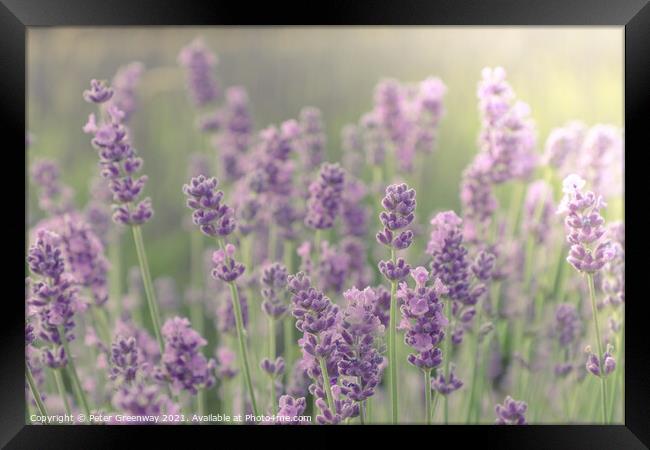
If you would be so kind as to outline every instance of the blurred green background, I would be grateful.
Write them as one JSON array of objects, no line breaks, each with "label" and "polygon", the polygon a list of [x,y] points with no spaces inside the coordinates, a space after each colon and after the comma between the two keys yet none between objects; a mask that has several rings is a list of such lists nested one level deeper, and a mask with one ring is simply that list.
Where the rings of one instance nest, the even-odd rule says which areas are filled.
[{"label": "blurred green background", "polygon": [[[180,224],[187,214],[181,187],[186,180],[187,155],[210,144],[195,128],[196,111],[187,98],[183,73],[176,60],[179,49],[200,35],[220,59],[215,73],[223,86],[243,85],[249,92],[256,130],[295,117],[304,105],[322,109],[327,131],[329,161],[340,159],[340,129],[372,108],[373,88],[382,77],[393,77],[405,82],[417,82],[429,76],[439,76],[448,87],[445,103],[447,113],[441,124],[438,150],[427,162],[431,189],[418,191],[418,214],[423,224],[434,210],[459,208],[458,189],[461,172],[477,151],[476,140],[479,129],[476,89],[482,67],[502,65],[519,99],[529,103],[538,131],[538,147],[540,152],[549,130],[577,118],[589,125],[607,123],[623,126],[623,28],[581,27],[527,28],[431,27],[220,27],[188,28],[151,27],[145,28],[31,28],[28,32],[28,129],[36,138],[27,158],[49,157],[60,161],[64,182],[75,188],[77,205],[82,208],[87,199],[89,178],[97,173],[97,154],[81,129],[93,107],[83,101],[81,94],[92,78],[111,79],[119,66],[135,60],[143,62],[147,69],[138,89],[139,107],[132,120],[133,142],[146,163],[143,172],[150,176],[145,194],[152,197],[156,216],[146,227],[145,238],[153,276],[172,274],[181,284],[188,280],[189,237]],[[34,194],[29,196],[29,221],[31,225],[41,217]],[[136,263],[135,255],[126,254],[126,267]]]}]

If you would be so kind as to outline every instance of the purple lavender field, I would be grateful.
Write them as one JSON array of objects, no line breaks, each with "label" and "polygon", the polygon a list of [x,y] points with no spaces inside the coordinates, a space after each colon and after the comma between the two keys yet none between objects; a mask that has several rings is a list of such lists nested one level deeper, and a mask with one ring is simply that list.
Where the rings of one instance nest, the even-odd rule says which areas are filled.
[{"label": "purple lavender field", "polygon": [[604,28],[340,28],[272,28],[30,29],[28,43],[28,87],[25,341],[27,424],[337,424],[621,424],[624,411],[624,287],[622,31]]}]

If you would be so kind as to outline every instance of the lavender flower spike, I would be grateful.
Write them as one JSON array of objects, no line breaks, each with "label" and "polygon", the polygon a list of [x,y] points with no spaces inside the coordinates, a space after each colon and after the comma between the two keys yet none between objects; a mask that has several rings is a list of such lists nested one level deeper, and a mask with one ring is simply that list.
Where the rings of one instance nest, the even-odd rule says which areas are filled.
[{"label": "lavender flower spike", "polygon": [[200,348],[207,345],[207,341],[191,328],[188,318],[175,317],[167,320],[163,326],[162,331],[165,342],[165,348],[162,358],[163,369],[162,378],[169,380],[176,391],[185,390],[196,396],[199,388],[210,388],[215,382],[213,374],[217,364],[213,359],[207,360],[200,352]]},{"label": "lavender flower spike", "polygon": [[301,424],[300,417],[304,412],[306,405],[305,397],[295,398],[288,395],[282,395],[279,400],[279,408],[276,417],[276,424],[296,425]]},{"label": "lavender flower spike", "polygon": [[217,58],[205,45],[202,39],[197,38],[182,49],[178,56],[178,63],[185,68],[187,87],[194,103],[200,107],[204,106],[218,99],[221,93],[220,88],[212,72],[217,63]]},{"label": "lavender flower spike", "polygon": [[[66,273],[60,247],[60,236],[42,229],[37,232],[37,241],[29,248],[27,261],[31,272],[42,277],[42,280],[30,282],[31,294],[27,302],[29,309],[27,315],[34,315],[38,317],[39,338],[52,345],[43,352],[43,361],[49,368],[58,369],[68,366],[72,383],[79,396],[84,412],[89,416],[90,410],[86,397],[82,389],[74,362],[68,343],[76,338],[73,332],[75,325],[73,317],[78,308],[78,301],[76,294],[75,280]],[[65,396],[65,391],[60,393]]]},{"label": "lavender flower spike", "polygon": [[187,206],[193,210],[192,219],[204,234],[211,237],[223,237],[227,236],[233,232],[236,226],[234,215],[234,210],[230,207],[222,203],[223,196],[223,192],[217,189],[218,182],[216,178],[206,178],[203,174],[191,179],[190,183],[183,186],[183,192],[188,197],[187,202]]},{"label": "lavender flower spike", "polygon": [[374,395],[376,386],[380,383],[381,367],[383,360],[379,343],[380,339],[384,332],[384,327],[375,312],[377,297],[375,291],[368,287],[361,291],[354,287],[343,294],[347,304],[344,310],[340,328],[342,340],[339,345],[338,352],[340,356],[338,368],[340,374],[352,377],[353,381],[347,380],[343,382],[347,396],[352,399],[361,402]]},{"label": "lavender flower spike", "polygon": [[583,194],[582,189],[586,182],[577,175],[573,174],[564,179],[563,186],[564,196],[558,209],[558,213],[566,213],[565,223],[568,234],[567,240],[571,246],[567,260],[575,269],[586,274],[587,281],[591,303],[595,335],[597,341],[598,355],[591,355],[587,364],[587,370],[600,376],[601,394],[601,408],[603,423],[607,423],[607,390],[605,378],[609,371],[614,371],[614,361],[609,351],[603,353],[603,343],[601,339],[595,288],[594,281],[594,274],[602,269],[604,265],[615,257],[616,253],[607,236],[604,221],[598,210],[606,205],[601,196],[596,196],[593,192],[589,191]]},{"label": "lavender flower spike", "polygon": [[112,98],[114,92],[105,82],[94,79],[91,82],[91,88],[83,92],[84,99],[88,102],[97,103],[97,104],[106,102]]},{"label": "lavender flower spike", "polygon": [[573,174],[564,179],[563,185],[564,197],[558,209],[558,213],[566,213],[565,224],[568,232],[567,240],[571,246],[567,260],[578,271],[591,274],[597,272],[608,262],[614,258],[615,254],[610,242],[606,235],[603,218],[598,211],[606,205],[603,199],[590,191],[583,193],[582,189],[586,182],[577,175]]},{"label": "lavender flower spike", "polygon": [[[387,187],[385,196],[382,200],[382,205],[385,210],[380,213],[379,217],[384,229],[377,234],[377,241],[382,244],[397,250],[404,249],[410,246],[413,240],[413,232],[410,230],[401,231],[412,223],[414,219],[414,213],[416,206],[416,193],[414,189],[410,188],[405,184],[394,184]],[[395,234],[399,231],[399,235]]]},{"label": "lavender flower spike", "polygon": [[[105,108],[107,118],[98,124],[94,114],[90,115],[87,123],[83,128],[84,132],[93,134],[92,144],[98,152],[102,177],[108,179],[114,202],[113,209],[114,209],[113,220],[117,223],[125,225],[139,225],[147,222],[154,215],[150,199],[146,198],[138,203],[138,199],[144,188],[147,180],[147,176],[133,177],[141,169],[143,162],[129,142],[127,129],[123,123],[125,114],[113,104]],[[86,100],[93,103],[96,97],[90,96]]]},{"label": "lavender flower spike", "polygon": [[496,405],[495,410],[497,418],[495,423],[501,425],[526,425],[526,420],[525,415],[527,408],[527,404],[522,401],[513,400],[510,396],[507,396],[502,404]]},{"label": "lavender flower spike", "polygon": [[341,167],[337,164],[324,163],[317,178],[309,187],[309,191],[308,210],[305,219],[305,223],[308,227],[316,229],[323,229],[332,228],[336,218],[340,213],[342,202],[342,196],[345,178],[345,173]]},{"label": "lavender flower spike", "polygon": [[395,259],[395,252],[409,247],[413,240],[413,232],[409,230],[403,230],[413,222],[416,205],[416,191],[404,183],[389,185],[386,189],[386,194],[382,201],[383,210],[379,216],[381,222],[384,228],[376,236],[378,242],[390,248],[390,261],[379,261],[379,270],[391,284],[390,314],[388,340],[389,357],[392,423],[396,424],[398,420],[397,362],[396,346],[397,318],[398,301],[396,295],[397,284],[410,273],[411,268],[402,257]]}]

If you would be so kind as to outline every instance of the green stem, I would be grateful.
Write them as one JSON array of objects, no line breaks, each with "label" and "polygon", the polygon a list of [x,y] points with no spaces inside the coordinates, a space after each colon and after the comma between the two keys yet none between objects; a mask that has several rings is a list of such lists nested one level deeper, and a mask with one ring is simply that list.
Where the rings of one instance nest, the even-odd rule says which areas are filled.
[{"label": "green stem", "polygon": [[65,387],[63,380],[62,373],[62,369],[54,369],[53,371],[57,387],[59,394],[62,399],[67,414],[70,415],[72,414]]},{"label": "green stem", "polygon": [[47,410],[43,402],[35,380],[33,378],[29,365],[26,363],[25,371],[27,380],[33,397],[39,409],[40,414],[45,416],[49,415],[48,414]]},{"label": "green stem", "polygon": [[237,287],[233,281],[227,284],[229,284],[235,316],[236,328],[240,353],[245,381],[250,397],[253,410],[255,416],[259,416],[253,386],[250,370],[247,346],[245,340],[245,334],[241,309],[241,305]]},{"label": "green stem", "polygon": [[435,415],[437,408],[437,406],[439,402],[440,394],[438,394],[434,392],[432,409],[431,414],[432,419],[435,419]]},{"label": "green stem", "polygon": [[598,319],[595,290],[593,276],[592,274],[588,273],[587,278],[591,302],[594,325],[596,334],[600,374],[602,405],[602,411],[603,423],[607,424],[607,413],[606,382],[604,374],[604,363],[602,359],[603,355],[602,343],[600,333],[600,329]]},{"label": "green stem", "polygon": [[291,316],[286,316],[283,321],[283,335],[284,355],[286,363],[288,369],[286,372],[288,382],[290,375],[290,369],[293,365],[294,357],[294,351],[293,325]]},{"label": "green stem", "polygon": [[90,409],[79,379],[74,362],[74,359],[71,352],[62,326],[58,326],[58,332],[62,342],[67,359],[67,369],[72,381],[73,387],[78,401],[83,408],[87,418],[90,416]]},{"label": "green stem", "polygon": [[334,401],[331,389],[329,376],[326,363],[324,358],[319,358],[319,361],[323,379],[323,383],[327,398],[328,402],[328,406],[333,415],[335,411],[334,408]]},{"label": "green stem", "polygon": [[365,423],[370,424],[372,420],[372,397],[370,397],[365,400]]},{"label": "green stem", "polygon": [[[275,320],[273,317],[269,317],[268,321],[269,327],[269,360],[274,363],[276,356],[276,341],[275,336],[276,332],[275,325]],[[272,412],[275,413],[277,408],[276,392],[275,385],[275,377],[271,375],[270,380],[270,385],[271,407]]]},{"label": "green stem", "polygon": [[199,416],[204,415],[205,409],[205,402],[206,400],[205,395],[205,391],[203,388],[199,388],[197,394],[197,412]]},{"label": "green stem", "polygon": [[[470,393],[468,411],[466,422],[467,425],[471,422],[471,418],[473,414],[475,401],[476,389],[478,374],[480,367],[480,351],[479,334],[479,330],[477,330],[476,337],[474,341],[475,345],[474,360],[474,370],[472,375],[472,379]],[[477,322],[480,327],[480,308],[479,310],[479,319]]]},{"label": "green stem", "polygon": [[132,225],[132,231],[140,268],[148,306],[157,342],[158,342],[161,354],[164,352],[164,344],[161,333],[160,316],[149,268],[146,252],[144,246],[141,229],[139,225]]},{"label": "green stem", "polygon": [[[396,344],[397,312],[397,303],[396,292],[397,284],[395,281],[391,281],[391,295],[389,333],[389,355],[390,377],[390,381],[392,413],[392,423],[397,425],[398,419],[398,401],[397,378],[397,365]],[[394,253],[393,249],[390,253]]]},{"label": "green stem", "polygon": [[431,376],[431,370],[425,370],[424,373],[425,402],[425,408],[426,424],[429,425],[431,424],[431,409],[432,399]]},{"label": "green stem", "polygon": [[624,324],[624,314],[622,314],[621,323],[621,328],[619,332],[619,337],[617,337],[618,344],[617,348],[620,353],[618,365],[614,380],[614,388],[611,401],[609,417],[609,422],[613,423],[616,409],[616,405],[618,402],[618,395],[619,389],[622,393],[622,398],[624,398],[623,384],[622,380],[624,380],[623,372],[624,368],[624,339],[625,335]]},{"label": "green stem", "polygon": [[95,323],[95,328],[98,330],[101,340],[110,347],[111,337],[109,327],[106,318],[103,314],[104,311],[95,305],[91,305],[90,307],[93,318],[93,322]]}]

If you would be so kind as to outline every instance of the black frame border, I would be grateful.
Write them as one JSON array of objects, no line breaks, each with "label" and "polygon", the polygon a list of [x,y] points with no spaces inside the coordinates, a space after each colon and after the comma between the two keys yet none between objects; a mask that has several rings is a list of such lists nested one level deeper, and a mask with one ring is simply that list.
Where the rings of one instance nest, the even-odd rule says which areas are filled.
[{"label": "black frame border", "polygon": [[[647,186],[633,186],[648,177],[642,164],[632,165],[630,154],[647,149],[647,123],[650,118],[650,3],[646,0],[520,0],[442,1],[408,0],[380,4],[373,0],[331,1],[303,11],[294,5],[281,6],[271,2],[252,5],[240,3],[158,0],[107,1],[71,0],[0,0],[0,125],[3,129],[4,155],[15,158],[7,167],[26,167],[26,155],[20,153],[26,129],[26,37],[28,28],[51,26],[260,25],[273,22],[285,25],[454,25],[617,26],[625,28],[625,102],[626,166],[625,191],[633,197],[647,191]],[[519,427],[453,426],[436,428],[430,445],[452,439],[454,443],[478,438],[486,448],[620,449],[647,448],[650,443],[650,355],[644,333],[647,322],[644,298],[628,294],[626,338],[625,426],[534,426]],[[170,444],[177,440],[186,446],[189,442],[181,431],[188,430],[199,439],[222,436],[224,431],[241,429],[237,427],[155,427],[137,426],[117,427],[85,426],[72,429],[61,426],[24,425],[24,356],[20,341],[24,331],[21,285],[14,281],[24,276],[9,268],[10,294],[5,296],[6,322],[0,328],[0,344],[3,356],[0,380],[0,444],[9,448],[40,448],[46,443],[48,448],[114,448],[119,445],[132,448],[136,436],[146,432],[148,439],[154,437]],[[25,213],[25,197],[21,202],[14,191],[17,184],[9,182],[5,201],[16,202],[4,208],[8,216],[4,247],[12,247],[10,267],[19,267],[14,260],[24,256],[24,225],[19,213]],[[636,236],[643,225],[642,204],[625,209],[626,234]],[[626,289],[639,293],[637,279],[641,272],[637,263],[626,263]],[[329,427],[327,433],[334,443],[336,434],[349,434],[360,427]],[[243,427],[258,433],[274,433],[283,427]],[[315,427],[294,427],[295,433],[313,432]],[[422,431],[423,427],[407,426],[407,432]],[[628,260],[637,258],[637,250],[627,252]],[[372,431],[383,431],[391,428],[375,426]],[[19,170],[13,170],[11,175],[20,176]],[[215,439],[216,446],[225,441]],[[26,176],[23,181],[27,193]]]}]

